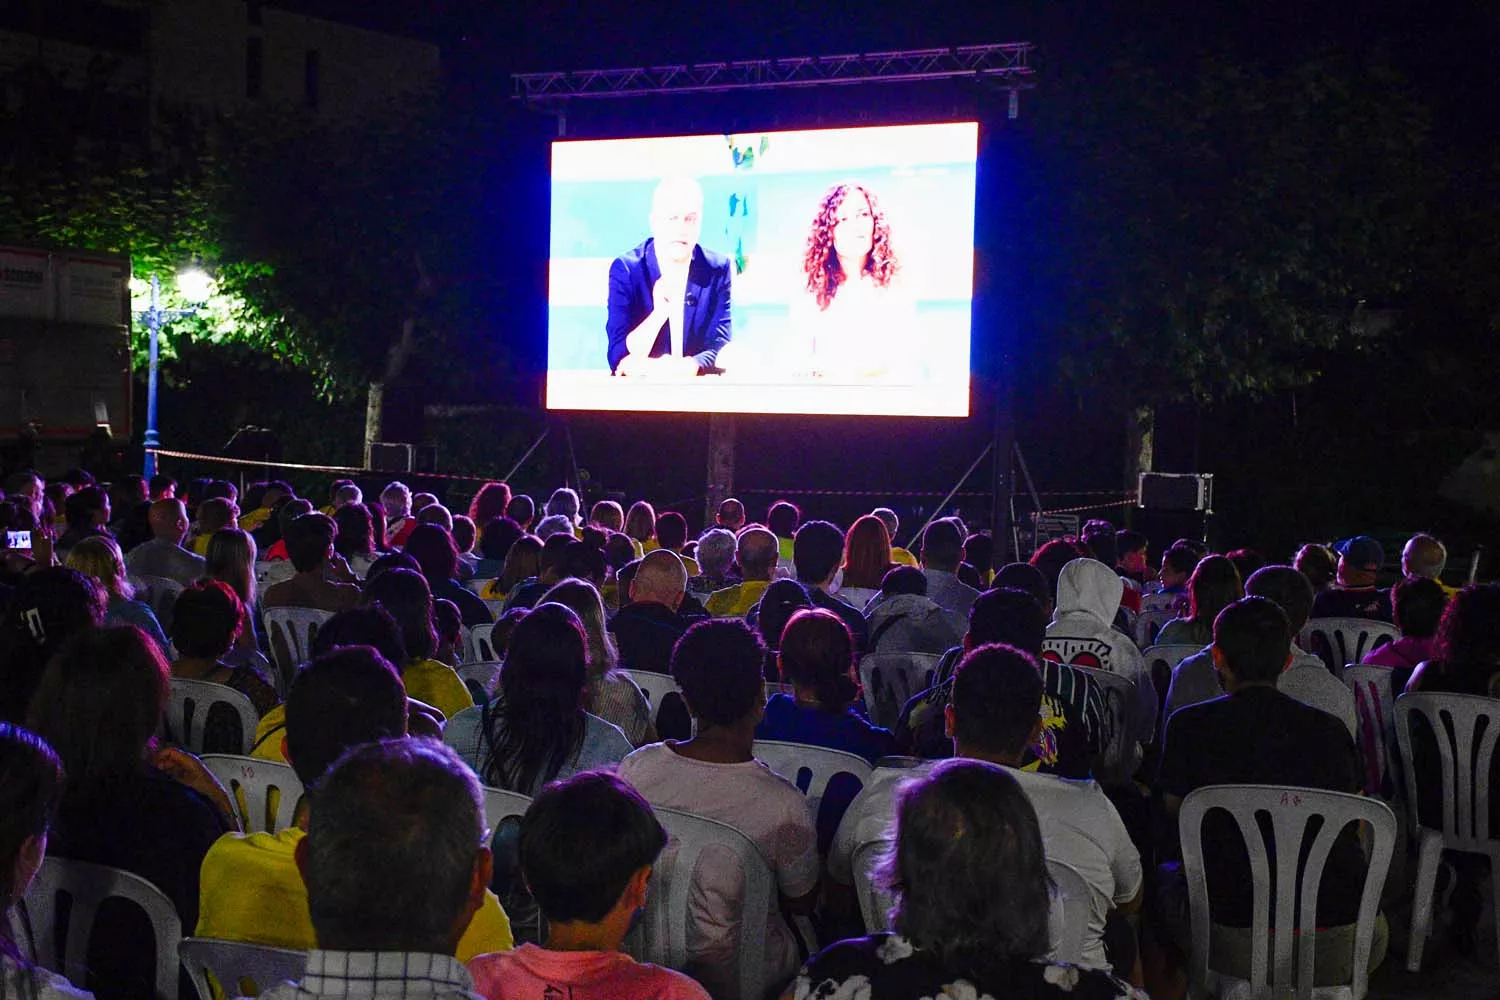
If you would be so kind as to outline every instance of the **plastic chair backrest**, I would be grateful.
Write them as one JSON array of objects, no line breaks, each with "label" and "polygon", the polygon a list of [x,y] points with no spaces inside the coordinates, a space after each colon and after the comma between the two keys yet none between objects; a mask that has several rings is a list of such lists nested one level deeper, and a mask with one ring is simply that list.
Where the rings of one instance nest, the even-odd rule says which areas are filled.
[{"label": "plastic chair backrest", "polygon": [[[1490,830],[1491,795],[1500,791],[1490,787],[1490,777],[1500,735],[1500,700],[1472,695],[1417,692],[1395,699],[1394,709],[1397,737],[1414,831],[1419,825],[1417,789],[1418,775],[1413,763],[1412,715],[1422,715],[1434,735],[1441,776],[1442,814],[1442,835],[1445,848],[1490,855],[1493,865],[1500,865],[1500,830]],[[1483,720],[1484,732],[1476,741],[1476,731]]]},{"label": "plastic chair backrest", "polygon": [[238,714],[241,742],[238,752],[247,754],[252,746],[259,716],[248,696],[224,684],[214,682],[175,677],[170,680],[169,704],[164,720],[169,739],[196,754],[204,753],[210,711],[219,704],[227,705]]},{"label": "plastic chair backrest", "polygon": [[[1295,994],[1301,1000],[1313,997],[1316,947],[1310,946],[1316,937],[1318,892],[1326,862],[1339,835],[1352,821],[1369,825],[1369,865],[1364,883],[1355,934],[1350,991],[1355,1000],[1364,998],[1378,905],[1395,844],[1398,821],[1386,803],[1355,794],[1285,786],[1257,785],[1204,786],[1190,793],[1183,802],[1178,820],[1184,867],[1188,883],[1192,944],[1189,973],[1190,995],[1201,996],[1210,990],[1210,914],[1202,835],[1205,816],[1220,809],[1235,819],[1247,849],[1253,886],[1250,990],[1254,996]],[[1310,930],[1299,936],[1305,947],[1295,948],[1298,915]],[[1265,841],[1258,816],[1270,817],[1271,843]],[[1305,841],[1310,819],[1321,820],[1309,846]],[[1270,851],[1275,848],[1274,899]],[[1299,858],[1306,856],[1302,873],[1298,879]]]},{"label": "plastic chair backrest", "polygon": [[[248,756],[220,754],[205,754],[201,758],[203,764],[228,791],[247,833],[265,832],[276,833],[293,825],[296,808],[305,791],[292,766]],[[277,801],[271,802],[273,790]]]},{"label": "plastic chair backrest", "polygon": [[884,853],[889,849],[891,843],[887,838],[862,842],[857,845],[851,855],[851,873],[867,935],[891,930],[890,912],[895,903],[895,897],[889,890],[877,885],[874,880],[874,871]]},{"label": "plastic chair backrest", "polygon": [[687,708],[679,686],[671,676],[655,672],[631,669],[625,671],[640,689],[646,698],[651,710],[654,724],[662,737],[667,738],[675,735],[663,731],[663,712],[676,713],[682,719],[687,718]]},{"label": "plastic chair backrest", "polygon": [[333,616],[331,612],[311,608],[277,607],[264,610],[263,618],[273,659],[288,690],[299,666],[311,657],[312,644],[319,627]]},{"label": "plastic chair backrest", "polygon": [[866,706],[872,722],[878,726],[890,728],[895,725],[906,702],[914,695],[931,686],[940,655],[910,652],[906,653],[873,653],[863,656],[859,663],[859,672]]},{"label": "plastic chair backrest", "polygon": [[470,690],[472,696],[477,688],[482,696],[474,698],[476,705],[487,699],[493,694],[503,663],[496,661],[469,662],[455,669],[458,675]]},{"label": "plastic chair backrest", "polygon": [[1376,795],[1389,800],[1400,794],[1393,779],[1391,751],[1395,730],[1391,669],[1379,666],[1352,664],[1344,669],[1344,682],[1354,696],[1356,715],[1356,742],[1362,769],[1365,794]]},{"label": "plastic chair backrest", "polygon": [[484,798],[486,824],[492,828],[508,817],[523,817],[531,803],[531,798],[521,793],[486,786],[481,787]]},{"label": "plastic chair backrest", "polygon": [[[86,989],[87,959],[97,911],[105,899],[122,898],[138,907],[150,923],[155,946],[155,996],[170,1000],[178,996],[178,947],[182,936],[180,920],[171,899],[153,884],[135,874],[107,866],[47,856],[43,862],[24,900],[39,966],[62,973],[75,986]],[[60,897],[68,897],[66,926],[61,939],[56,936]]]},{"label": "plastic chair backrest", "polygon": [[1389,623],[1370,619],[1325,617],[1310,619],[1298,636],[1298,646],[1319,656],[1336,676],[1341,676],[1346,666],[1359,663],[1367,653],[1400,637],[1399,629]]},{"label": "plastic chair backrest", "polygon": [[145,589],[145,593],[136,595],[151,607],[164,631],[170,634],[172,615],[177,599],[185,588],[183,584],[177,580],[160,576],[142,575],[137,578]]},{"label": "plastic chair backrest", "polygon": [[505,601],[500,599],[485,599],[484,602],[495,621],[498,623],[505,609]]},{"label": "plastic chair backrest", "polygon": [[[1132,709],[1137,697],[1134,683],[1130,679],[1106,669],[1100,669],[1079,665],[1072,665],[1072,669],[1094,679],[1099,686],[1105,707],[1099,739],[1099,762],[1121,762],[1133,759],[1133,744],[1150,742],[1152,734],[1131,732]],[[1130,780],[1128,775],[1110,775],[1111,780]]]},{"label": "plastic chair backrest", "polygon": [[208,980],[209,972],[224,989],[224,995],[232,997],[256,995],[268,988],[284,982],[300,980],[305,972],[308,952],[235,941],[190,937],[182,940],[179,949],[180,958],[202,1000],[211,1000],[215,996]]},{"label": "plastic chair backrest", "polygon": [[492,623],[474,626],[467,629],[468,634],[464,658],[464,663],[493,662],[498,660],[491,639],[491,635],[494,625]]},{"label": "plastic chair backrest", "polygon": [[257,593],[263,593],[266,588],[277,583],[290,579],[295,573],[295,568],[289,560],[270,560],[268,561],[257,561],[254,565],[254,573],[257,585]]},{"label": "plastic chair backrest", "polygon": [[1144,651],[1154,645],[1157,636],[1165,625],[1177,616],[1170,610],[1155,610],[1139,612],[1134,621],[1132,636],[1138,648]]},{"label": "plastic chair backrest", "polygon": [[844,814],[853,800],[869,781],[874,768],[863,757],[840,750],[791,742],[757,740],[753,745],[753,754],[806,795],[815,820],[820,848],[826,850]]},{"label": "plastic chair backrest", "polygon": [[1046,865],[1054,887],[1050,895],[1051,909],[1049,915],[1050,961],[1082,965],[1084,958],[1083,951],[1091,914],[1093,891],[1081,873],[1066,863],[1047,858]]},{"label": "plastic chair backrest", "polygon": [[[774,880],[772,870],[754,843],[740,831],[713,819],[659,807],[653,812],[669,834],[669,843],[657,860],[648,892],[647,905],[641,921],[641,959],[678,970],[686,969],[689,960],[688,945],[692,918],[690,910],[694,874],[700,865],[723,865],[727,851],[743,873],[743,895],[734,911],[739,915],[738,938],[734,963],[737,996],[749,1000],[763,997],[767,991],[765,963],[766,931],[773,900]],[[706,859],[703,852],[709,848],[715,849]]]}]

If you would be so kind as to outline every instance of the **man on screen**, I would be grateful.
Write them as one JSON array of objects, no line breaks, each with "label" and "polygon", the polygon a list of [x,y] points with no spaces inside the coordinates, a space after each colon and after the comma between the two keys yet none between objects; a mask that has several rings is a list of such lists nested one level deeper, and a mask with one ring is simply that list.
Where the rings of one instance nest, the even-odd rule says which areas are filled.
[{"label": "man on screen", "polygon": [[695,375],[714,370],[716,358],[731,337],[730,287],[731,275],[729,258],[698,246],[703,200],[702,190],[697,182],[684,177],[661,180],[653,194],[650,222],[652,237],[614,260],[610,267],[607,323],[608,358],[612,373]]}]

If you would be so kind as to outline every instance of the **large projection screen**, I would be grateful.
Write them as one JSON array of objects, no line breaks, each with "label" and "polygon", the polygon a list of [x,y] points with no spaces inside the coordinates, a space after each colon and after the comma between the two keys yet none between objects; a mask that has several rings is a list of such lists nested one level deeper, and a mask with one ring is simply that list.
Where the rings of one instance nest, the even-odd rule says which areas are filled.
[{"label": "large projection screen", "polygon": [[552,145],[547,408],[565,410],[817,414],[961,417],[969,414],[977,123],[959,123],[738,134],[556,142]]}]

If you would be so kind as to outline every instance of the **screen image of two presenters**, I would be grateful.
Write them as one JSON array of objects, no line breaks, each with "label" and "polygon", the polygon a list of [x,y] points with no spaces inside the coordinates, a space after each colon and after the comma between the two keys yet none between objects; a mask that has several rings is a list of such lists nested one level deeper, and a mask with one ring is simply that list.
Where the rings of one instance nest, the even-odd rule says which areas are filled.
[{"label": "screen image of two presenters", "polygon": [[968,415],[977,124],[969,123],[615,140],[558,141],[552,151],[547,406],[553,409],[939,416]]}]

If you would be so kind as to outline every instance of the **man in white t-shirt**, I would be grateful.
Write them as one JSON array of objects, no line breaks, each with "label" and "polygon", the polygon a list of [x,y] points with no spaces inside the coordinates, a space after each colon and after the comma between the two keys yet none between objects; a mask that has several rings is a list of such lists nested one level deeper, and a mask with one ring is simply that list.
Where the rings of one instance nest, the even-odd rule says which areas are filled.
[{"label": "man in white t-shirt", "polygon": [[[1030,799],[1038,817],[1047,858],[1074,867],[1091,887],[1093,896],[1081,965],[1114,969],[1122,976],[1130,976],[1136,961],[1129,934],[1110,936],[1119,953],[1105,957],[1105,924],[1112,914],[1134,912],[1139,906],[1143,882],[1140,857],[1114,807],[1096,782],[1069,780],[1015,768],[1025,749],[1036,739],[1041,722],[1042,679],[1035,663],[1028,655],[1007,645],[983,645],[967,654],[956,670],[951,703],[946,710],[948,732],[954,741],[955,755],[1008,766]],[[844,816],[827,859],[832,879],[847,884],[853,881],[852,857],[860,845],[889,838],[898,788],[908,778],[926,773],[941,762],[931,761],[912,769],[878,769]]]},{"label": "man in white t-shirt", "polygon": [[[810,913],[816,898],[820,865],[813,817],[804,794],[752,756],[754,733],[765,705],[762,673],[764,651],[756,635],[740,620],[712,620],[693,625],[678,643],[672,656],[672,671],[697,726],[693,739],[647,745],[624,758],[617,774],[634,786],[650,804],[706,817],[731,825],[753,841],[772,869],[783,902],[766,915],[766,982],[782,984],[795,973],[799,960],[795,939],[781,915],[782,906],[792,913]],[[742,912],[740,874],[732,865],[708,862],[698,868],[689,901],[691,918],[688,935],[689,972],[717,996],[733,995],[734,948]]]}]

